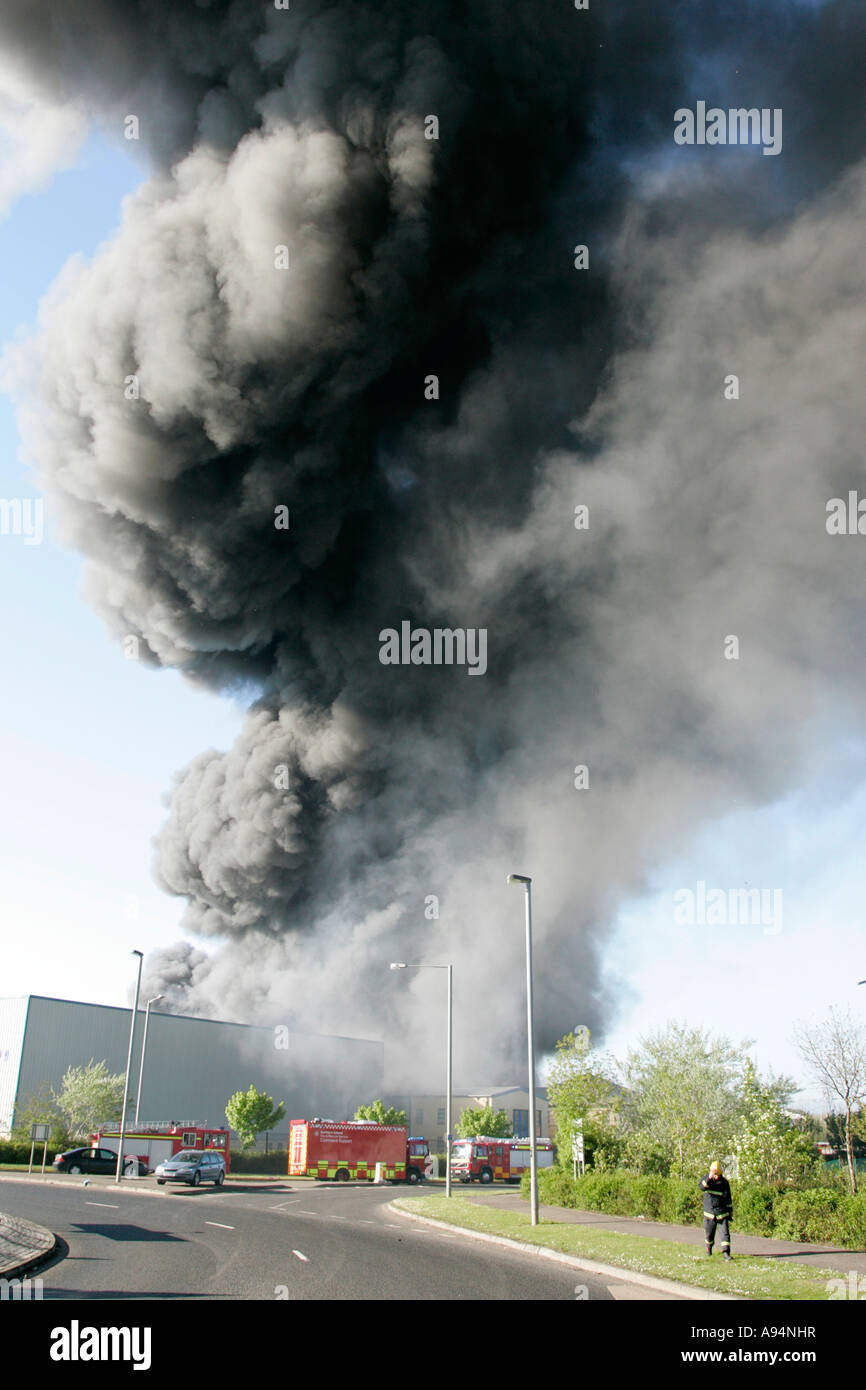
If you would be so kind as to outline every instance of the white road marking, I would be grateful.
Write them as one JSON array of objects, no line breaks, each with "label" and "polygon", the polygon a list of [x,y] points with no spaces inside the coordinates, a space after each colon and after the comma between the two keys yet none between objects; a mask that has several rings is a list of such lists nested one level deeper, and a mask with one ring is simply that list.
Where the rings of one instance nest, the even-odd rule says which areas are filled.
[{"label": "white road marking", "polygon": [[312,1211],[307,1211],[302,1208],[299,1214],[318,1215],[319,1213]]},{"label": "white road marking", "polygon": [[85,1205],[89,1205],[101,1207],[105,1207],[115,1209],[119,1209],[119,1204],[112,1204],[97,1202],[90,1201],[86,1201]]},{"label": "white road marking", "polygon": [[287,1201],[270,1208],[270,1210],[281,1210],[285,1205],[294,1204],[300,1201],[300,1199],[291,1199]]},{"label": "white road marking", "polygon": [[303,1262],[309,1262],[307,1257],[301,1252],[299,1250],[293,1249],[293,1253],[297,1258]]},{"label": "white road marking", "polygon": [[205,1224],[212,1226],[218,1227],[231,1230],[235,1229],[235,1227],[224,1223],[213,1222],[211,1221],[206,1221]]}]

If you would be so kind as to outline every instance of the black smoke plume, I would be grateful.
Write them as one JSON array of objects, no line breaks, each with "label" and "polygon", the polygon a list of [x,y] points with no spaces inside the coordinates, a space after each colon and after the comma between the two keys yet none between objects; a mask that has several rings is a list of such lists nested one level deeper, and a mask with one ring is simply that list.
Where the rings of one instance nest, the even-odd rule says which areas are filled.
[{"label": "black smoke plume", "polygon": [[[705,819],[779,795],[802,771],[813,721],[833,705],[862,717],[863,625],[858,558],[825,533],[825,501],[863,479],[863,10],[836,4],[545,5],[425,3],[138,4],[4,5],[0,41],[52,100],[81,101],[109,131],[135,114],[151,169],[116,235],[88,265],[72,265],[44,306],[39,331],[9,362],[29,451],[89,564],[88,593],[118,636],[136,635],[146,658],[252,702],[235,748],[201,753],[176,779],[155,862],[160,884],[188,901],[184,925],[213,950],[183,944],[150,958],[148,984],[184,1011],[406,1040],[408,1080],[441,1034],[433,977],[389,977],[390,959],[455,962],[458,1065],[502,1080],[522,1049],[522,902],[504,883],[510,869],[534,874],[538,1017],[543,1046],[582,1021],[602,1030],[612,1013],[601,978],[603,942],[619,903]],[[678,148],[672,140],[674,109],[697,101],[784,110],[784,150]],[[379,632],[407,620],[416,628],[486,628],[488,670],[381,664]],[[726,635],[739,635],[741,661],[723,660]],[[723,399],[726,374],[740,375],[740,400]],[[574,269],[575,245],[589,246],[589,270]],[[589,506],[589,529],[574,529],[578,504]],[[573,786],[579,764],[589,767],[589,790]]]}]

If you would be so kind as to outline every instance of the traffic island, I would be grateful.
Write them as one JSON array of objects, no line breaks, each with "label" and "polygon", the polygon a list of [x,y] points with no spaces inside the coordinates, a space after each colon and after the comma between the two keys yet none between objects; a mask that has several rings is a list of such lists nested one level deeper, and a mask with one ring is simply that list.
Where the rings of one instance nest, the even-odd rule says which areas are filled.
[{"label": "traffic island", "polygon": [[538,1254],[548,1252],[571,1259],[587,1270],[613,1276],[638,1275],[652,1281],[652,1286],[677,1285],[682,1296],[732,1299],[825,1301],[834,1296],[839,1282],[839,1270],[800,1265],[764,1256],[736,1255],[729,1264],[718,1254],[708,1258],[703,1250],[691,1245],[642,1235],[636,1236],[545,1219],[533,1228],[529,1213],[482,1205],[458,1194],[450,1199],[438,1196],[395,1199],[390,1206],[401,1214],[431,1220],[475,1235],[507,1240]]},{"label": "traffic island", "polygon": [[43,1263],[57,1248],[58,1238],[48,1229],[29,1221],[0,1212],[0,1278],[7,1280],[20,1277]]}]

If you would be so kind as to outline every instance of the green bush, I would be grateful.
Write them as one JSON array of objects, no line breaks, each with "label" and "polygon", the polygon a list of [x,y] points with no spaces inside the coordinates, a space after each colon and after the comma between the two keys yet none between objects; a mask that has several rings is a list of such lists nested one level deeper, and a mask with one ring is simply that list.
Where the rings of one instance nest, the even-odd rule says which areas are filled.
[{"label": "green bush", "polygon": [[[733,1183],[734,1230],[744,1234],[815,1243],[831,1243],[849,1249],[866,1249],[866,1191],[853,1196],[836,1186],[823,1186],[800,1191]],[[575,1181],[570,1170],[558,1167],[539,1172],[539,1201],[569,1208],[685,1225],[701,1224],[703,1201],[697,1181],[625,1172],[589,1172]],[[521,1191],[526,1198],[529,1194],[529,1173],[522,1178]]]},{"label": "green bush", "polygon": [[855,1196],[849,1192],[840,1197],[835,1216],[833,1240],[847,1249],[866,1250],[866,1192],[860,1192]]},{"label": "green bush", "polygon": [[789,1191],[780,1193],[774,1207],[774,1236],[779,1239],[816,1242],[831,1239],[830,1231],[837,1225],[835,1219],[839,1203],[840,1194],[830,1189],[812,1189],[804,1191]]},{"label": "green bush", "polygon": [[663,1197],[660,1219],[672,1224],[696,1224],[702,1220],[703,1196],[696,1183],[676,1177],[671,1177],[666,1180],[661,1180]]},{"label": "green bush", "polygon": [[768,1236],[776,1233],[774,1226],[774,1210],[776,1200],[781,1194],[768,1187],[737,1184],[734,1202],[735,1217],[734,1222],[735,1227],[747,1233]]},{"label": "green bush", "polygon": [[[31,1145],[29,1141],[23,1142],[12,1140],[0,1140],[0,1164],[25,1164],[29,1162]],[[39,1142],[34,1148],[34,1167],[38,1165],[41,1169],[43,1146]],[[47,1154],[47,1166],[52,1163],[56,1152],[62,1152],[49,1146]]]}]

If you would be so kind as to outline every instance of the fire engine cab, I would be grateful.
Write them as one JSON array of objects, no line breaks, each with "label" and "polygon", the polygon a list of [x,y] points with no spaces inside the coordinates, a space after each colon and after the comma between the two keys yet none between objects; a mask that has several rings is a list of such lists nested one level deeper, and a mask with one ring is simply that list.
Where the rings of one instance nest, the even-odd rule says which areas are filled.
[{"label": "fire engine cab", "polygon": [[[142,1167],[152,1170],[161,1162],[184,1149],[200,1150],[216,1149],[224,1159],[227,1174],[230,1168],[229,1130],[211,1127],[201,1122],[149,1122],[131,1126],[124,1133],[124,1160],[137,1159]],[[116,1146],[120,1138],[120,1129],[116,1126],[103,1126],[91,1139],[93,1148],[114,1142]]]},{"label": "fire engine cab", "polygon": [[[451,1166],[452,1176],[465,1183],[478,1180],[485,1185],[497,1180],[516,1183],[530,1163],[530,1140],[477,1136],[473,1139],[456,1140],[452,1145]],[[550,1167],[553,1163],[553,1145],[549,1139],[536,1139],[537,1164],[539,1168]]]}]

